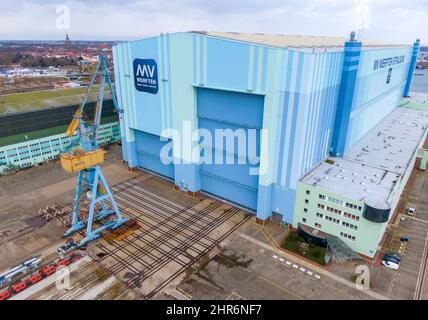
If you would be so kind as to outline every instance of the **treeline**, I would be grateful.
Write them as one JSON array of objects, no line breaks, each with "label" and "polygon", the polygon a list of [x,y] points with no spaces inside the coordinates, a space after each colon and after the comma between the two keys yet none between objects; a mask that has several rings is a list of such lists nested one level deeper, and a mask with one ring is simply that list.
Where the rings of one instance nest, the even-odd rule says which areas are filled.
[{"label": "treeline", "polygon": [[23,55],[19,53],[0,53],[0,65],[5,65],[18,64],[22,67],[45,67],[54,66],[56,67],[61,66],[65,66],[76,65],[75,59],[71,58],[42,57],[38,57],[31,55]]}]

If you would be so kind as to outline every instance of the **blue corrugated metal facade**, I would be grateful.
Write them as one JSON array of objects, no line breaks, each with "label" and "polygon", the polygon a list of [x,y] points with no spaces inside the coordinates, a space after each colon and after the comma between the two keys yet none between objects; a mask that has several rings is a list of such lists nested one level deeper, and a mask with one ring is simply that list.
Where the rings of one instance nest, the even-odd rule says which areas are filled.
[{"label": "blue corrugated metal facade", "polygon": [[[230,201],[255,212],[260,219],[267,219],[274,211],[282,215],[284,221],[290,223],[293,215],[295,192],[298,179],[330,153],[337,111],[344,107],[340,102],[341,83],[344,79],[343,70],[345,55],[343,48],[320,50],[278,48],[214,37],[198,33],[175,33],[130,42],[117,44],[113,49],[116,82],[119,104],[126,111],[121,116],[121,128],[124,158],[130,167],[142,167],[174,180],[176,185],[195,192],[202,191]],[[358,71],[355,83],[355,91],[350,107],[349,124],[345,129],[345,144],[347,149],[394,108],[402,94],[408,72],[412,50],[410,46],[363,48],[356,66]],[[185,130],[206,129],[210,132],[220,129],[255,129],[257,133],[256,145],[257,155],[261,154],[259,167],[264,169],[260,175],[248,175],[249,165],[223,164],[212,165],[199,163],[185,150],[200,145],[201,156],[204,152],[219,153],[222,157],[241,158],[238,150],[221,150],[198,139],[185,138]],[[139,91],[133,64],[135,59],[151,59],[157,63],[157,94]],[[151,164],[145,156],[149,147],[145,147],[148,137],[162,137],[165,141],[156,145],[158,149],[168,142],[172,143],[171,151],[174,164],[166,165],[156,164],[156,157],[151,153]],[[378,60],[403,56],[403,60],[389,68]],[[175,129],[184,134],[179,137],[165,129]]]}]

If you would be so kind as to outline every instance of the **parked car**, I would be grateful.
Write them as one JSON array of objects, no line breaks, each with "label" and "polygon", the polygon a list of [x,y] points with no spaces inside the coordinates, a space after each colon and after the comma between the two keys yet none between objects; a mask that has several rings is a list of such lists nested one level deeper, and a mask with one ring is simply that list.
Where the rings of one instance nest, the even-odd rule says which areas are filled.
[{"label": "parked car", "polygon": [[382,262],[382,266],[383,265],[386,267],[395,271],[397,271],[399,267],[398,264],[390,261],[387,261],[383,260]]},{"label": "parked car", "polygon": [[414,216],[415,210],[414,208],[410,207],[407,209],[407,214],[410,216]]},{"label": "parked car", "polygon": [[388,261],[393,262],[397,264],[401,261],[396,258],[397,257],[385,255],[383,258],[383,261]]},{"label": "parked car", "polygon": [[404,237],[400,237],[400,241],[405,242],[405,241],[409,241],[409,237],[407,236],[402,236]]},{"label": "parked car", "polygon": [[399,261],[401,261],[401,257],[398,253],[392,252],[388,252],[384,255],[384,259],[386,257],[392,257]]},{"label": "parked car", "polygon": [[56,250],[56,251],[60,256],[63,255],[68,252],[73,250],[74,249],[78,246],[76,242],[75,241],[71,241],[69,242]]}]

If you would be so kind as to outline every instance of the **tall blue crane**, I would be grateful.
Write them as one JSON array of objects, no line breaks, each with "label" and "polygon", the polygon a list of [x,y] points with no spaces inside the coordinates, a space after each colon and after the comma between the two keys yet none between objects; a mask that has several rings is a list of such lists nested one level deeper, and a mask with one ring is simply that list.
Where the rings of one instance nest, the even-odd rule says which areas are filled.
[{"label": "tall blue crane", "polygon": [[[105,86],[108,84],[116,113],[122,112],[118,106],[107,65],[102,50],[94,71],[86,94],[81,104],[75,113],[66,133],[69,137],[78,132],[79,143],[79,147],[72,151],[61,154],[61,163],[64,170],[73,173],[78,172],[78,178],[75,197],[73,207],[72,222],[70,228],[66,231],[65,237],[86,227],[86,231],[85,238],[80,241],[79,247],[99,237],[103,230],[112,230],[117,228],[129,220],[123,217],[115,201],[112,193],[102,172],[101,165],[105,160],[106,155],[106,151],[100,148],[98,144],[98,131],[100,127]],[[94,118],[92,122],[84,118],[84,109],[94,85],[95,79],[101,70],[101,76],[99,93]],[[78,215],[81,203],[86,198],[90,203],[88,217],[86,221],[80,220]],[[102,225],[94,230],[94,222],[98,222]]]}]

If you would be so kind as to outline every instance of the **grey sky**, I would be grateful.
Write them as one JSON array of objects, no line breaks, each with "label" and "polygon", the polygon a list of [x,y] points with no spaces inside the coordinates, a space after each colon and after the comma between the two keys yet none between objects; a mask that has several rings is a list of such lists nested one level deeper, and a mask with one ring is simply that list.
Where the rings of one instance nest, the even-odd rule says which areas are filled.
[{"label": "grey sky", "polygon": [[[181,0],[169,1],[151,0],[129,1],[97,0],[88,1],[76,0],[72,1],[50,0],[0,0],[0,40],[11,39],[63,39],[66,33],[70,34],[71,39],[121,40],[136,39],[146,35],[177,31],[204,30],[320,35],[329,36],[347,36],[351,30],[355,30],[358,22],[363,23],[366,29],[362,35],[366,38],[384,40],[403,43],[411,43],[416,38],[421,38],[423,43],[428,39],[428,30],[426,23],[428,16],[428,0],[282,0]],[[61,30],[56,27],[58,16],[56,10],[59,5],[67,5],[70,10],[70,30]]]}]

